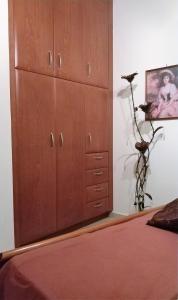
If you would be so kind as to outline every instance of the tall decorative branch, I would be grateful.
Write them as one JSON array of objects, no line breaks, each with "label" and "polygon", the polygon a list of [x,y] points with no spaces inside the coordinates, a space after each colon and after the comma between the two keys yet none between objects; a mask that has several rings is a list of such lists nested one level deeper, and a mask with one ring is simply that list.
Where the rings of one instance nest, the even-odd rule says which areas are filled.
[{"label": "tall decorative branch", "polygon": [[154,139],[155,135],[158,131],[164,127],[161,126],[155,129],[151,121],[152,120],[149,120],[151,128],[152,128],[152,135],[149,141],[145,141],[138,125],[137,117],[136,112],[140,109],[146,114],[148,114],[151,108],[151,103],[138,105],[140,106],[139,107],[135,107],[134,97],[133,92],[133,88],[132,83],[135,77],[139,73],[135,73],[125,76],[120,77],[128,81],[130,85],[131,97],[133,109],[134,122],[139,136],[140,140],[135,143],[135,147],[138,151],[138,158],[135,172],[136,178],[135,195],[135,199],[134,204],[137,208],[140,211],[144,210],[145,206],[145,196],[149,198],[149,200],[152,200],[152,196],[149,193],[145,192],[145,188],[147,179],[147,173],[149,165],[150,151],[150,146]]}]

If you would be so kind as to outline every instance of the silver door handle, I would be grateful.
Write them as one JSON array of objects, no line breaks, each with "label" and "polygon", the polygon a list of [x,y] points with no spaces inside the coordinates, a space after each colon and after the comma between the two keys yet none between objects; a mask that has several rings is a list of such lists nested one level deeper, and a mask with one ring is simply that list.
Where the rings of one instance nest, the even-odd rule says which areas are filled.
[{"label": "silver door handle", "polygon": [[88,77],[91,76],[91,64],[89,62],[87,65],[87,71]]},{"label": "silver door handle", "polygon": [[53,55],[52,51],[48,51],[48,62],[50,66],[53,64]]},{"label": "silver door handle", "polygon": [[55,143],[54,135],[52,131],[50,134],[51,146],[52,147],[54,147]]},{"label": "silver door handle", "polygon": [[88,133],[89,140],[89,144],[93,143],[92,142],[92,137],[91,133]]},{"label": "silver door handle", "polygon": [[62,131],[60,134],[60,144],[62,147],[64,143],[64,139]]},{"label": "silver door handle", "polygon": [[58,68],[60,69],[62,65],[62,58],[60,53],[58,53],[57,57],[58,55]]}]

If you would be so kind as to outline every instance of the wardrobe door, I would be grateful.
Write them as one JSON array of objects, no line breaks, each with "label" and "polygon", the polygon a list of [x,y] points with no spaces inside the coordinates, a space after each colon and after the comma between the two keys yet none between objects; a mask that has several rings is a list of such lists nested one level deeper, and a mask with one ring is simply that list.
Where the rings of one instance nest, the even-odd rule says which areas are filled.
[{"label": "wardrobe door", "polygon": [[49,0],[10,0],[13,1],[14,19],[14,27],[15,49],[15,67],[40,73],[49,74],[53,74],[53,1]]},{"label": "wardrobe door", "polygon": [[85,86],[84,90],[85,108],[85,153],[96,152],[103,152],[109,150],[109,142],[110,122],[109,99],[108,94],[108,90],[93,87]]},{"label": "wardrobe door", "polygon": [[83,21],[84,41],[85,55],[85,59],[87,71],[87,78],[86,82],[97,86],[104,87],[108,87],[109,81],[108,83],[109,51],[109,11],[112,4],[110,0],[90,0],[88,1],[83,1],[84,10],[83,14],[84,16]]},{"label": "wardrobe door", "polygon": [[58,230],[69,227],[82,221],[83,217],[83,179],[84,161],[83,136],[83,108],[80,84],[64,81],[56,78],[56,135],[57,139],[56,143],[57,147],[57,228]]},{"label": "wardrobe door", "polygon": [[55,126],[54,121],[55,105],[54,98],[53,79],[45,76],[22,71],[16,71],[16,99],[13,105],[14,111],[15,128],[16,130],[15,135],[13,136],[15,148],[14,167],[14,180],[16,193],[14,206],[15,218],[15,234],[16,246],[18,246],[32,242],[50,234],[56,230],[56,153],[54,137],[54,130]]},{"label": "wardrobe door", "polygon": [[56,76],[66,79],[70,79],[74,81],[82,82],[86,82],[86,66],[84,58],[84,54],[83,25],[83,20],[85,17],[83,14],[83,5],[86,0],[54,0],[54,36],[55,58],[55,72]]}]

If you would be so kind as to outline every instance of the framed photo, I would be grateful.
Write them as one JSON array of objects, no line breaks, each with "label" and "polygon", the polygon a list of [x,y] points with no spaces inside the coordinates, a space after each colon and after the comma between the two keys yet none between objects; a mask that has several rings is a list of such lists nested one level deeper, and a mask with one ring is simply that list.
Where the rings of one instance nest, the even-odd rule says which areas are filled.
[{"label": "framed photo", "polygon": [[161,68],[146,71],[146,93],[145,91],[146,104],[150,104],[149,111],[146,115],[146,120],[151,120],[174,119],[178,118],[178,65],[174,65],[172,66],[168,66]]}]

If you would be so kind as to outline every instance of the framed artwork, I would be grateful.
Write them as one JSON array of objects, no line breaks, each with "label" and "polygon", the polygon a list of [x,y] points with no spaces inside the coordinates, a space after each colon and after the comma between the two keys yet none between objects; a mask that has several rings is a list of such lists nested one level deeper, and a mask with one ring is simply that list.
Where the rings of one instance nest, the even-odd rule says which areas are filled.
[{"label": "framed artwork", "polygon": [[178,118],[178,65],[174,65],[172,66],[168,66],[161,68],[146,71],[146,88],[145,92],[146,104],[149,104],[149,111],[146,115],[146,120],[151,120],[174,119]]}]

